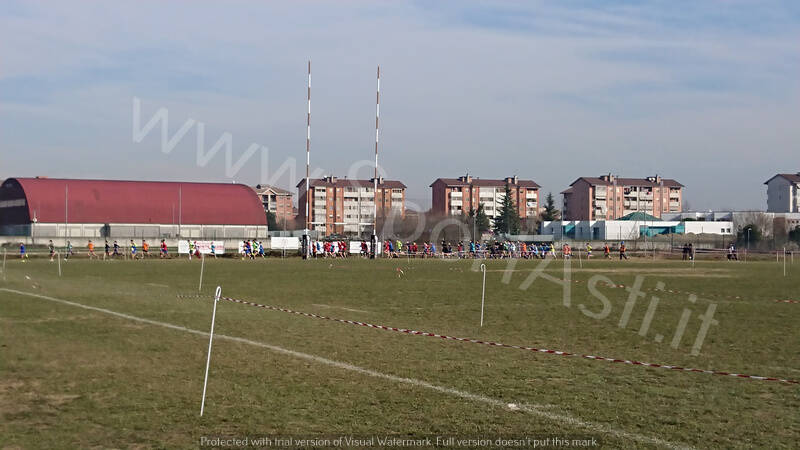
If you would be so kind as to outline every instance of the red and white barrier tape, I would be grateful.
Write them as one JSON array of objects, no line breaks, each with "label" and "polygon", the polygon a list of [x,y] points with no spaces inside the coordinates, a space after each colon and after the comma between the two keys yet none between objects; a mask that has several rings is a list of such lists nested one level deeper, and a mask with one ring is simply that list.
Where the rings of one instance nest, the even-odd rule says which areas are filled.
[{"label": "red and white barrier tape", "polygon": [[[449,340],[479,344],[488,346],[509,348],[563,356],[570,356],[593,360],[656,368],[660,368],[678,371],[711,374],[765,381],[773,381],[790,384],[800,384],[800,381],[770,377],[732,373],[733,372],[687,368],[678,366],[612,358],[593,355],[587,355],[540,348],[513,345],[496,342],[442,335],[434,333],[372,324],[364,322],[334,318],[311,313],[302,312],[280,307],[265,305],[229,297],[220,297],[224,300],[236,303],[313,318],[383,330],[397,332],[406,334],[433,337]],[[196,297],[194,296],[182,296],[178,297]]]}]

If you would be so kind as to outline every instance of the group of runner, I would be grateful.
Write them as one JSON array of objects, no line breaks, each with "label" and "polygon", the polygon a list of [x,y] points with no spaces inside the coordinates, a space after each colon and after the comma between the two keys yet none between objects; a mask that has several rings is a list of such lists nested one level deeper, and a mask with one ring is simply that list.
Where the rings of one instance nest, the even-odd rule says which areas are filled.
[{"label": "group of runner", "polygon": [[[334,258],[338,257],[343,258],[347,258],[349,251],[348,242],[339,240],[337,241],[312,241],[311,246],[311,253],[313,258],[327,258],[329,257]],[[361,251],[362,255],[368,255],[369,251],[368,248],[365,252],[366,241],[362,241],[361,246],[362,246]]]},{"label": "group of runner", "polygon": [[[573,249],[567,242],[561,246],[560,251],[553,243],[537,243],[515,242],[510,241],[485,243],[470,241],[466,242],[460,241],[454,244],[443,239],[437,252],[437,246],[430,242],[423,242],[421,246],[414,242],[408,242],[385,240],[383,244],[383,256],[389,258],[402,256],[415,257],[471,258],[494,259],[512,258],[535,259],[558,258],[569,259],[573,257]],[[626,246],[624,241],[619,244],[618,250],[620,259],[628,259]],[[594,253],[590,242],[586,242],[584,249],[586,258],[590,259]],[[608,243],[604,243],[603,250],[605,259],[611,259],[612,250]],[[361,242],[362,255],[367,255],[371,249],[366,241]]]},{"label": "group of runner", "polygon": [[[263,245],[261,241],[251,240],[243,240],[242,243],[242,259],[248,258],[249,259],[254,260],[257,255],[265,259],[266,255]],[[210,245],[211,249],[210,255],[211,253],[216,259],[216,250],[215,245],[212,240]],[[200,255],[199,250],[198,251],[198,255]]]},{"label": "group of runner", "polygon": [[[411,257],[475,258],[490,259],[516,258],[533,259],[559,258],[568,259],[573,258],[573,249],[567,242],[562,245],[559,253],[553,243],[500,242],[484,243],[472,241],[467,242],[461,241],[455,244],[442,240],[439,251],[433,242],[423,242],[421,246],[415,242],[393,241],[389,239],[383,241],[383,256],[388,258],[404,256]],[[312,241],[311,252],[314,258],[321,257],[348,257],[349,245],[347,241]],[[244,240],[242,244],[242,259],[253,259],[257,256],[267,257],[262,241]],[[132,239],[128,248],[131,259],[143,259],[149,256],[149,244],[143,239],[139,248]],[[124,255],[118,241],[114,240],[112,245],[106,238],[104,246],[105,258],[113,259]],[[187,240],[190,261],[193,257],[202,258],[202,254],[196,241]],[[360,246],[360,255],[367,258],[372,252],[371,243],[362,239]],[[694,259],[694,249],[691,243],[683,246],[683,259]],[[91,259],[98,258],[93,241],[89,240],[87,246],[87,256]],[[628,259],[625,242],[623,240],[618,247],[619,259]],[[74,255],[74,248],[68,239],[64,254],[65,261]],[[165,240],[160,241],[160,258],[168,258],[169,254]],[[57,250],[51,239],[48,244],[51,262],[57,257]],[[603,254],[606,259],[611,259],[612,250],[608,243],[603,244]],[[728,259],[738,260],[735,247],[732,243],[728,250]],[[592,245],[588,241],[585,245],[585,254],[587,259],[591,259],[593,252]],[[28,257],[25,244],[20,243],[20,257],[25,261]],[[209,254],[217,258],[215,243],[211,241]]]},{"label": "group of runner", "polygon": [[[137,246],[134,240],[130,240],[130,244],[128,247],[129,256],[133,259],[143,259],[149,257],[149,244],[143,239],[140,247]],[[104,245],[104,258],[112,259],[125,256],[117,240],[114,240],[112,245],[106,238]],[[88,240],[87,245],[87,257],[90,259],[100,259],[95,250],[95,245],[92,240]],[[64,250],[64,259],[66,260],[75,255],[73,246],[70,240],[67,240]],[[59,256],[53,241],[49,239],[48,246],[50,261],[53,261]],[[168,257],[167,247],[164,238],[161,241],[161,252],[160,257],[164,258]],[[20,245],[20,257],[26,260],[27,254],[24,243]]]}]

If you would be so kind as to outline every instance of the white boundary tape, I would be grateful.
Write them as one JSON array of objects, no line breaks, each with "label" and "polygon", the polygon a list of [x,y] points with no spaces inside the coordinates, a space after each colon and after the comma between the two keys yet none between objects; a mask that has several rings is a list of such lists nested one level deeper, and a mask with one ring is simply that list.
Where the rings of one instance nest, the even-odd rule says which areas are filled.
[{"label": "white boundary tape", "polygon": [[[434,384],[418,379],[396,376],[325,358],[239,337],[217,334],[217,338],[264,348],[274,352],[358,373],[363,375],[422,388],[464,399],[508,410],[508,402],[482,395]],[[550,406],[517,404],[518,409],[560,424],[613,436],[618,438],[675,449],[692,448],[687,446],[640,434],[607,427],[600,424],[589,422],[564,414],[559,414],[543,410]],[[147,324],[185,332],[205,337],[209,336],[208,332],[193,329],[182,326],[139,317],[102,308],[39,294],[4,288],[0,288],[3,291],[23,296],[27,296],[93,311]]]}]

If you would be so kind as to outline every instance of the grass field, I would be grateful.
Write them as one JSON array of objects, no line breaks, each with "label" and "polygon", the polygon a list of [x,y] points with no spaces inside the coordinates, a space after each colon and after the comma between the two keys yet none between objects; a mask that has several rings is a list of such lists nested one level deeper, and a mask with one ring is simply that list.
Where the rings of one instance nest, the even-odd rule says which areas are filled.
[{"label": "grass field", "polygon": [[[699,261],[695,267],[678,261],[584,261],[571,266],[570,306],[563,306],[563,286],[541,277],[524,286],[539,261],[487,262],[485,324],[479,328],[481,276],[470,261],[404,260],[207,260],[202,298],[177,298],[178,294],[197,294],[200,266],[197,261],[69,261],[59,278],[56,263],[36,258],[26,263],[9,259],[0,297],[0,448],[149,447],[174,448],[198,447],[202,437],[286,436],[305,437],[369,436],[507,438],[593,438],[606,447],[793,448],[800,438],[800,385],[620,364],[392,332],[222,301],[218,305],[205,415],[199,413],[211,313],[213,288],[221,284],[225,296],[331,317],[524,346],[698,368],[800,380],[800,304],[775,302],[779,299],[800,299],[800,261],[785,278],[775,261],[739,263]],[[586,282],[597,275],[630,287],[642,275],[642,287],[696,292],[699,298],[691,303],[687,294],[648,291],[633,305],[624,328],[620,324],[630,292],[597,284],[610,306],[606,318],[593,318],[604,306],[589,290]],[[690,354],[710,304],[714,320],[697,355]],[[563,262],[555,261],[540,273],[563,278]],[[653,295],[659,297],[647,330],[641,330]],[[691,312],[684,331],[678,332],[685,309]],[[670,345],[677,332],[683,336],[676,348]]]}]

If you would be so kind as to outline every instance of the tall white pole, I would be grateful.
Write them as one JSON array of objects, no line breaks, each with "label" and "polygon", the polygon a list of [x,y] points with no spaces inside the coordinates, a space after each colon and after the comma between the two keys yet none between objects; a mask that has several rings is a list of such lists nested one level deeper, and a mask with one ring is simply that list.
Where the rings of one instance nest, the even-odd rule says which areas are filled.
[{"label": "tall white pole", "polygon": [[480,267],[483,274],[482,291],[481,307],[480,326],[482,327],[484,319],[485,292],[486,274],[486,268],[485,264],[481,264]]},{"label": "tall white pole", "polygon": [[205,258],[202,253],[200,253],[201,265],[201,267],[199,285],[198,291],[201,292],[202,290],[202,285],[204,268],[204,264]]},{"label": "tall white pole", "polygon": [[211,354],[212,345],[217,304],[220,299],[221,295],[221,286],[218,286],[215,293],[212,317],[211,327],[209,339],[209,343],[207,355],[207,363],[205,371],[203,391],[201,405],[200,416],[203,416],[208,376]]},{"label": "tall white pole", "polygon": [[308,64],[307,101],[307,137],[306,148],[307,152],[306,167],[306,174],[305,191],[306,195],[305,216],[306,217],[304,230],[305,250],[303,255],[303,259],[308,259],[310,255],[311,251],[310,245],[309,230],[311,222],[310,213],[310,179],[310,129],[311,107],[311,62],[309,59]]},{"label": "tall white pole", "polygon": [[786,249],[784,246],[783,253],[783,275],[785,278],[786,274]]},{"label": "tall white pole", "polygon": [[373,232],[372,239],[373,253],[372,257],[375,258],[377,243],[377,212],[379,196],[378,195],[378,159],[379,137],[379,126],[380,104],[380,67],[378,64],[377,68],[376,101],[375,153],[374,182],[374,200],[373,223]]}]

